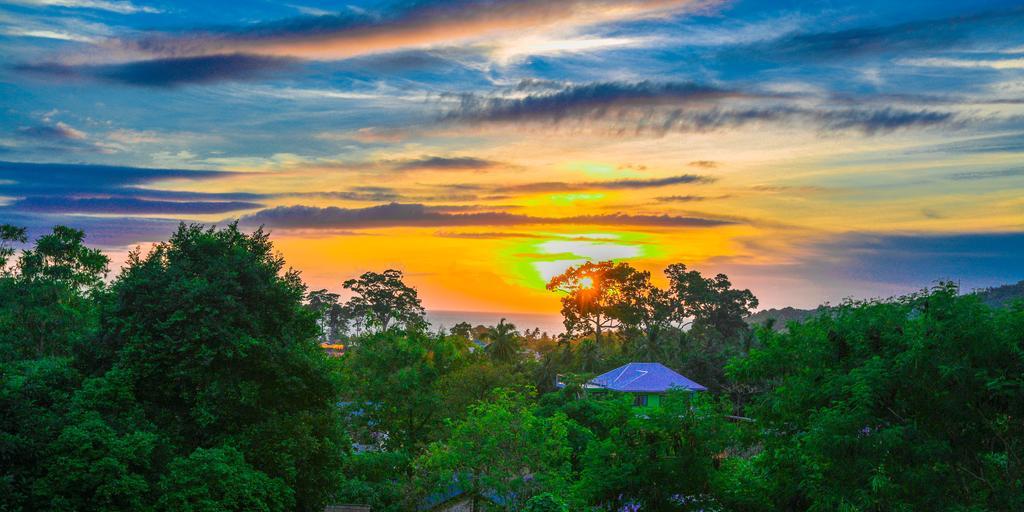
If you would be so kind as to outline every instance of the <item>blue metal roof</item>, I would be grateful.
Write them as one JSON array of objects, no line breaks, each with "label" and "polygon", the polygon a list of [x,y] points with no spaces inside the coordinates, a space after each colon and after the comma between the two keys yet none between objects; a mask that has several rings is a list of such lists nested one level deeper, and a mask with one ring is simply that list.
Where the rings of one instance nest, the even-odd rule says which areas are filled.
[{"label": "blue metal roof", "polygon": [[672,389],[683,389],[693,391],[706,391],[707,388],[683,376],[659,363],[630,363],[596,377],[589,382],[594,385],[616,391],[627,392],[648,392],[657,393],[666,392]]}]

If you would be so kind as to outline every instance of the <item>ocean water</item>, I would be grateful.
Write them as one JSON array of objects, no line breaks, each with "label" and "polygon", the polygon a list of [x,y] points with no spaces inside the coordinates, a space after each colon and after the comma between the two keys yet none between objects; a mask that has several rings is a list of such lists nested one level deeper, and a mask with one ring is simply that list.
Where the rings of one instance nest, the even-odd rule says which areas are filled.
[{"label": "ocean water", "polygon": [[555,335],[564,332],[564,327],[562,323],[562,317],[558,314],[539,314],[483,312],[447,311],[435,311],[427,311],[426,317],[433,330],[443,327],[447,329],[462,321],[467,322],[474,326],[479,325],[491,326],[496,324],[503,318],[514,324],[519,331],[530,330],[540,328],[542,332],[546,332],[551,335]]}]

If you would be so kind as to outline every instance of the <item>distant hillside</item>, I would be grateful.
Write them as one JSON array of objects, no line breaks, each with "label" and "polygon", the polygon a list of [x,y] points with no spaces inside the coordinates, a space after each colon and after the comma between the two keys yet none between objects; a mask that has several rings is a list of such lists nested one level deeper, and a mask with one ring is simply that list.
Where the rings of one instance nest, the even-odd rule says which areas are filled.
[{"label": "distant hillside", "polygon": [[999,307],[1007,305],[1016,300],[1024,300],[1024,281],[1017,282],[1019,283],[973,291],[987,304],[994,307]]},{"label": "distant hillside", "polygon": [[801,322],[818,314],[827,307],[820,306],[816,309],[799,309],[791,307],[787,307],[779,309],[770,309],[757,312],[745,318],[746,322],[751,325],[764,325],[770,320],[774,320],[773,329],[777,331],[783,330],[788,322],[792,321]]},{"label": "distant hillside", "polygon": [[[791,321],[802,322],[809,318],[814,317],[827,308],[826,306],[820,306],[815,309],[800,309],[789,307],[760,311],[745,318],[746,322],[751,325],[763,325],[771,319],[776,320],[773,329],[778,331],[784,330],[787,323]],[[1024,280],[1014,284],[1004,285],[992,288],[976,290],[972,292],[981,298],[984,303],[992,307],[1001,307],[1007,305],[1016,300],[1024,300]]]}]

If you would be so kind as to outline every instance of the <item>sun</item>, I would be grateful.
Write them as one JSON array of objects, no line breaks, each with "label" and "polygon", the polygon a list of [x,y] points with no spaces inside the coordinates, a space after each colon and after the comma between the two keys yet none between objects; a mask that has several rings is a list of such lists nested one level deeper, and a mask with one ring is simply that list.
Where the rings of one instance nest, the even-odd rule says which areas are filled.
[{"label": "sun", "polygon": [[589,289],[593,288],[594,284],[593,278],[589,277],[584,277],[579,280],[579,287],[582,289]]}]

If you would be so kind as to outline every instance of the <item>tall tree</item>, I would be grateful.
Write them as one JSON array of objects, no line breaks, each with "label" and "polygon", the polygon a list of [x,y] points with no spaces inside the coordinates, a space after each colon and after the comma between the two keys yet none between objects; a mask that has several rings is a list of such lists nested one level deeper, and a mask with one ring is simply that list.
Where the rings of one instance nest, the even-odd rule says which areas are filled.
[{"label": "tall tree", "polygon": [[[39,237],[31,248],[23,251],[11,270],[0,264],[0,360],[15,358],[36,358],[54,355],[69,355],[96,327],[97,312],[93,295],[101,290],[109,259],[99,251],[85,246],[84,232],[57,225],[51,233]],[[0,227],[0,257],[5,260],[14,255],[12,244],[26,241],[25,230],[7,225]]]},{"label": "tall tree", "polygon": [[329,292],[325,289],[308,291],[306,301],[307,307],[316,314],[321,333],[320,339],[323,343],[341,339],[346,330],[346,321],[344,309],[339,303],[339,295]]},{"label": "tall tree", "polygon": [[510,363],[514,361],[519,354],[520,344],[520,336],[514,324],[507,322],[503,317],[497,325],[489,327],[483,337],[490,342],[487,347],[487,351],[490,356],[497,361],[504,363]]},{"label": "tall tree", "polygon": [[355,295],[345,303],[345,310],[349,318],[365,329],[372,331],[383,332],[395,326],[408,330],[420,330],[426,328],[425,313],[416,290],[403,282],[401,271],[390,269],[382,273],[366,272],[358,278],[345,281],[343,285],[345,289],[351,290]]},{"label": "tall tree", "polygon": [[747,289],[734,289],[726,274],[718,274],[713,278],[705,278],[697,270],[688,270],[685,264],[671,264],[665,271],[670,283],[670,291],[676,297],[679,317],[691,319],[693,330],[724,339],[733,339],[748,328],[744,320],[758,305],[758,299]]},{"label": "tall tree", "polygon": [[286,269],[263,230],[246,235],[233,224],[224,229],[182,224],[168,242],[157,244],[147,255],[132,254],[122,275],[113,283],[102,337],[110,347],[112,372],[125,372],[127,383],[150,423],[168,440],[177,456],[189,457],[197,448],[236,447],[249,465],[273,479],[281,479],[294,492],[295,510],[318,510],[334,487],[343,446],[336,404],[339,391],[325,355],[315,342],[318,331],[315,316],[302,305],[306,290],[297,273]]},{"label": "tall tree", "polygon": [[601,343],[603,332],[619,327],[624,313],[623,309],[628,307],[628,290],[633,286],[632,281],[637,278],[637,271],[626,263],[603,262],[588,262],[576,267],[571,267],[561,274],[552,278],[547,284],[548,290],[561,292],[565,294],[561,299],[564,324],[569,335],[585,335],[594,334],[596,342]]},{"label": "tall tree", "polygon": [[664,333],[679,319],[677,301],[671,292],[659,288],[652,283],[649,271],[633,271],[623,283],[623,298],[615,312],[619,317],[623,329],[637,342],[633,349],[633,355],[651,361],[662,360],[666,354],[661,345]]},{"label": "tall tree", "polygon": [[0,276],[6,276],[10,274],[7,265],[11,258],[16,253],[15,244],[22,244],[27,242],[27,232],[26,228],[16,226],[8,224],[0,224]]}]

